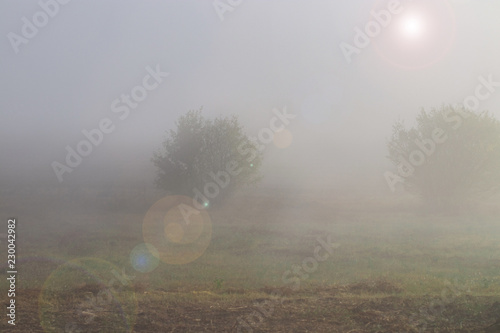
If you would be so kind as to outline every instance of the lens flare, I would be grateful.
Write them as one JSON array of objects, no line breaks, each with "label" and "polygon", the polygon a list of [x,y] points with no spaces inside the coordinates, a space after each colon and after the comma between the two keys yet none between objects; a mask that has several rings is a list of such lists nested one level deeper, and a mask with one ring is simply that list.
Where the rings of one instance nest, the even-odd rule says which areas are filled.
[{"label": "lens flare", "polygon": [[290,146],[293,140],[293,136],[289,130],[285,129],[282,130],[278,131],[277,131],[274,136],[273,141],[275,146],[281,149],[282,149],[286,148]]},{"label": "lens flare", "polygon": [[138,245],[131,251],[130,258],[131,264],[134,269],[142,273],[147,273],[152,271],[158,267],[159,263],[159,254],[155,247],[150,244],[143,243]]},{"label": "lens flare", "polygon": [[41,324],[45,332],[65,332],[70,328],[74,331],[86,329],[94,322],[105,322],[117,331],[132,332],[137,313],[137,302],[132,284],[118,267],[104,260],[96,258],[80,258],[66,262],[55,269],[45,281],[39,296],[39,315]]},{"label": "lens flare", "polygon": [[186,264],[195,260],[203,254],[211,241],[212,228],[210,216],[206,210],[198,210],[194,208],[193,199],[185,196],[174,195],[165,197],[156,202],[148,211],[145,216],[143,222],[143,238],[145,243],[150,244],[158,251],[158,258],[162,261],[168,264]]}]

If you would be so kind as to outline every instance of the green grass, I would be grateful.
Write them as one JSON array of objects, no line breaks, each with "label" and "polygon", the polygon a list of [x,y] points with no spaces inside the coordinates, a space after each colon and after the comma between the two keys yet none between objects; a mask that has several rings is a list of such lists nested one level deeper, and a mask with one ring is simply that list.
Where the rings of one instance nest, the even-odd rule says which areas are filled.
[{"label": "green grass", "polygon": [[[308,213],[307,201],[298,210],[295,203],[266,206],[260,211],[258,204],[246,207],[236,204],[233,208],[210,211],[213,226],[211,243],[202,256],[193,262],[183,265],[160,264],[154,271],[146,274],[134,271],[130,263],[129,255],[134,246],[142,242],[142,213],[60,214],[52,218],[51,223],[27,225],[27,221],[18,228],[19,288],[41,288],[49,274],[63,261],[83,257],[100,258],[136,277],[133,282],[149,290],[160,289],[168,291],[183,290],[207,290],[221,293],[232,288],[248,290],[257,290],[264,287],[287,287],[282,280],[283,273],[312,255],[317,242],[316,237],[330,235],[339,246],[326,262],[319,262],[317,270],[301,281],[300,288],[347,285],[366,280],[386,279],[399,286],[404,296],[439,295],[449,282],[474,295],[495,295],[500,293],[500,223],[496,217],[487,215],[449,216],[419,215],[407,212],[378,209],[371,211],[357,212],[353,208],[345,209],[342,216],[333,205],[323,204],[314,206]],[[62,223],[71,219],[72,223]],[[5,286],[5,279],[0,285]]]}]

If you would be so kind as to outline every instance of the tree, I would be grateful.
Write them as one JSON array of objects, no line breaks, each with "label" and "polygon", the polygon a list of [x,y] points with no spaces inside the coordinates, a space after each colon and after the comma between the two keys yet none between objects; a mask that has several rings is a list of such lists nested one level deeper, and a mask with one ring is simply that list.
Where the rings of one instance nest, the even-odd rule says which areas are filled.
[{"label": "tree", "polygon": [[397,180],[402,182],[405,189],[420,196],[427,205],[435,209],[447,209],[459,207],[471,198],[485,197],[496,193],[500,187],[500,122],[488,112],[476,113],[462,107],[444,106],[438,109],[433,109],[428,112],[422,110],[416,119],[416,126],[407,130],[401,120],[394,123],[392,136],[388,144],[389,153],[388,157],[398,170]]},{"label": "tree", "polygon": [[257,145],[246,136],[236,116],[226,117],[219,117],[212,120],[204,118],[200,109],[190,111],[180,117],[176,123],[177,128],[168,131],[161,150],[154,154],[152,161],[157,169],[156,186],[170,193],[196,197],[199,202],[201,196],[204,205],[212,205],[220,201],[236,189],[248,184],[254,183],[260,179],[258,174],[262,161],[262,154],[257,149]]}]

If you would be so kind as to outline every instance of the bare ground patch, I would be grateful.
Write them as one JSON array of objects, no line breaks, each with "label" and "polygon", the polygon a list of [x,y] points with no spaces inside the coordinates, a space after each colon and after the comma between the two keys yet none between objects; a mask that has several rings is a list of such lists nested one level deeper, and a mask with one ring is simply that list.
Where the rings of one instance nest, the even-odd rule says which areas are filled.
[{"label": "bare ground patch", "polygon": [[[132,332],[237,332],[239,323],[243,320],[252,325],[253,332],[418,332],[417,327],[411,323],[425,324],[425,332],[497,332],[495,324],[499,316],[500,305],[498,297],[476,297],[466,296],[460,297],[442,307],[431,309],[432,304],[438,304],[441,298],[437,296],[416,297],[388,296],[381,295],[370,297],[346,293],[347,289],[370,291],[377,285],[384,290],[389,287],[383,283],[377,282],[373,284],[358,284],[348,287],[307,290],[295,294],[289,293],[278,301],[270,295],[271,289],[267,290],[232,293],[195,292],[176,293],[161,291],[136,291],[137,307]],[[53,313],[54,327],[64,327],[68,318],[72,318],[79,324],[73,328],[75,332],[116,332],[115,328],[110,326],[106,319],[110,315],[90,307],[94,319],[88,323],[82,318],[81,307],[76,306],[72,299],[78,298],[78,294],[90,292],[84,289],[73,290],[72,298],[65,299],[59,308],[60,313]],[[5,320],[1,325],[2,332],[43,332],[40,322],[37,303],[32,300],[39,298],[39,290],[20,291],[17,301],[17,324],[15,328],[7,326]],[[251,332],[241,326],[240,332]]]}]

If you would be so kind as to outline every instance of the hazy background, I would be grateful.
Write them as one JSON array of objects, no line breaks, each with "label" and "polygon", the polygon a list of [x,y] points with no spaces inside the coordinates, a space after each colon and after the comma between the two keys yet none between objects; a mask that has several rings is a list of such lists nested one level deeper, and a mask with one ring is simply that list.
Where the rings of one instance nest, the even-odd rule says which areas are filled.
[{"label": "hazy background", "polygon": [[[247,0],[220,19],[211,1],[73,1],[61,6],[58,14],[15,54],[7,37],[10,32],[21,35],[22,17],[30,19],[40,8],[36,1],[8,1],[0,2],[0,143],[0,185],[63,186],[80,183],[113,186],[134,181],[150,186],[155,173],[149,158],[160,145],[166,129],[172,128],[176,119],[188,110],[202,108],[207,117],[236,113],[251,136],[268,125],[275,107],[297,115],[288,128],[293,136],[293,143],[284,150],[269,144],[266,150],[264,184],[294,188],[322,187],[390,193],[381,176],[388,167],[385,144],[395,120],[402,117],[410,124],[421,107],[437,107],[444,103],[457,103],[473,93],[480,75],[500,80],[500,44],[492,37],[500,35],[500,3],[495,0],[461,1],[414,1],[411,5],[423,9],[429,24],[418,42],[390,32],[398,26],[393,23],[347,64],[339,46],[341,42],[353,43],[354,27],[363,28],[370,19],[371,8],[385,8],[385,2],[361,0],[337,1]],[[96,128],[103,117],[111,118],[116,127],[90,155],[60,184],[51,167],[52,160],[64,163],[66,145],[73,147],[84,137],[80,131]],[[148,66],[155,67],[171,74],[122,122],[111,110],[111,102],[141,83]],[[499,114],[500,91],[479,107]],[[418,54],[410,62],[400,54]]]}]

